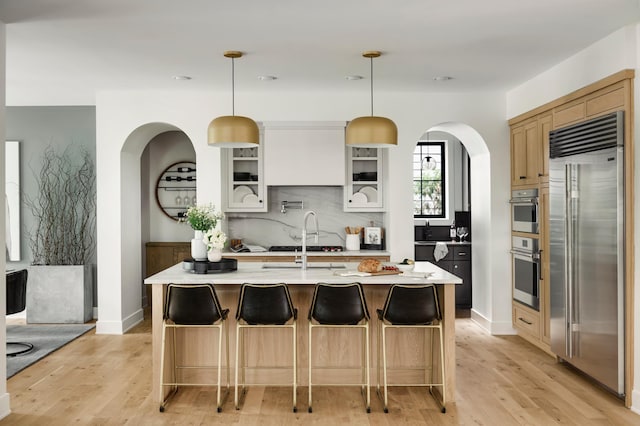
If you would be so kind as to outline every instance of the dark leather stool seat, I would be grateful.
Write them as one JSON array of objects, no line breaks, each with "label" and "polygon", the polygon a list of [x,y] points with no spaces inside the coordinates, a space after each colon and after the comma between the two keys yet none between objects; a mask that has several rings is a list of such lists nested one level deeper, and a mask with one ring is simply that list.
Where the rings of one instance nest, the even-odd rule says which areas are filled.
[{"label": "dark leather stool seat", "polygon": [[[215,289],[212,284],[168,284],[163,316],[162,342],[161,357],[160,392],[162,400],[160,407],[160,412],[164,411],[168,400],[177,390],[179,386],[217,386],[217,411],[222,412],[221,376],[223,336],[225,336],[227,383],[225,397],[228,393],[230,380],[229,367],[229,338],[227,318],[230,310],[221,308]],[[191,329],[194,328],[209,328],[218,330],[217,359],[217,367],[178,365],[177,352],[176,332],[180,329]],[[192,383],[178,380],[178,370],[198,368],[204,369],[217,368],[217,383]],[[172,378],[170,382],[165,381],[164,372],[167,329],[172,329]],[[164,390],[165,386],[172,386],[173,390],[165,399]]]},{"label": "dark leather stool seat", "polygon": [[[9,315],[24,311],[26,307],[26,297],[28,272],[25,268],[21,270],[8,272],[6,275],[6,315]],[[33,344],[26,342],[14,342],[6,341],[6,356],[12,357],[30,352],[34,348]]]},{"label": "dark leather stool seat", "polygon": [[[312,336],[313,329],[318,327],[329,328],[360,328],[363,332],[362,340],[361,379],[360,385],[366,403],[366,411],[370,413],[370,365],[369,342],[369,314],[361,283],[335,284],[318,283],[315,288],[309,314],[308,346],[309,350],[309,374],[308,411],[312,413],[312,362],[313,354],[312,345],[313,341]],[[343,383],[333,385],[345,385]]]},{"label": "dark leather stool seat", "polygon": [[248,328],[292,328],[293,358],[293,412],[297,412],[297,333],[296,329],[297,319],[297,311],[293,306],[288,288],[285,283],[273,284],[254,284],[246,283],[241,286],[236,317],[236,336],[235,405],[236,409],[239,409],[239,385],[244,395],[246,386],[245,373],[246,367],[245,363],[244,330]]},{"label": "dark leather stool seat", "polygon": [[[434,386],[440,386],[442,393],[442,401],[436,400],[440,405],[442,413],[446,412],[444,352],[442,325],[442,320],[436,286],[431,284],[421,285],[404,285],[396,284],[391,287],[387,296],[384,308],[376,310],[379,321],[378,354],[378,377],[377,392],[384,404],[384,412],[388,413],[388,396],[386,331],[390,328],[422,328],[430,330],[430,345],[425,337],[425,369],[430,371],[430,378],[428,383],[410,383],[403,386],[428,386],[431,394]],[[434,328],[439,331],[440,373],[440,381],[434,381],[433,368],[433,351],[434,347],[433,332]],[[383,371],[383,378],[384,396],[380,396],[380,371],[381,367]],[[427,353],[431,354],[427,362]],[[379,364],[382,358],[382,365]]]}]

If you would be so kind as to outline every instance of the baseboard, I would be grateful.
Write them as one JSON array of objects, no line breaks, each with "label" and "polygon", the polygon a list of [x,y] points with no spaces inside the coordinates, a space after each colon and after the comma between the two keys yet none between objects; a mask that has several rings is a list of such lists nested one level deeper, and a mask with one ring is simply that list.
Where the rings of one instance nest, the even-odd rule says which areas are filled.
[{"label": "baseboard", "polygon": [[477,311],[471,308],[471,320],[475,322],[479,326],[483,329],[489,334],[494,335],[513,335],[517,334],[516,330],[512,326],[511,322],[506,323],[500,322],[492,322]]},{"label": "baseboard", "polygon": [[490,325],[492,326],[491,331],[491,335],[516,335],[517,331],[513,327],[511,320],[507,322],[494,322]]},{"label": "baseboard", "polygon": [[140,309],[123,320],[123,332],[125,333],[135,326],[143,321],[144,317],[144,311]]},{"label": "baseboard", "polygon": [[132,328],[138,324],[142,322],[144,317],[142,308],[125,318],[121,321],[110,321],[98,320],[96,323],[96,334],[112,334],[121,335],[125,333]]},{"label": "baseboard", "polygon": [[640,390],[633,389],[631,394],[632,396],[632,403],[630,407],[630,410],[638,414],[640,414]]},{"label": "baseboard", "polygon": [[0,419],[4,418],[11,414],[10,403],[10,394],[8,393],[4,393],[4,394],[0,396]]},{"label": "baseboard", "polygon": [[123,334],[122,321],[106,321],[98,319],[96,322],[96,334],[108,334],[119,335]]},{"label": "baseboard", "polygon": [[490,321],[474,309],[471,309],[470,313],[470,317],[473,322],[474,322],[484,330],[488,333],[490,333]]}]

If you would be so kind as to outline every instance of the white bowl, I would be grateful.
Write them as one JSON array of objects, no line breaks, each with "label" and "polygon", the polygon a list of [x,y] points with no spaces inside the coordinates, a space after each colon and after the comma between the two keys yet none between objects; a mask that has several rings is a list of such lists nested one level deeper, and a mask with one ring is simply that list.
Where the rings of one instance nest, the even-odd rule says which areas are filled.
[{"label": "white bowl", "polygon": [[398,269],[403,272],[410,272],[414,270],[414,264],[397,264]]}]

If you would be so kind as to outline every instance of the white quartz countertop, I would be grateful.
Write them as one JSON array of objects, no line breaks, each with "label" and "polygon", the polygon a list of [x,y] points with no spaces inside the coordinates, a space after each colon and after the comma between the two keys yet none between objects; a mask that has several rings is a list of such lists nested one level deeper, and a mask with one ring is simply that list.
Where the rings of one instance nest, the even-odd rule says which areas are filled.
[{"label": "white quartz countertop", "polygon": [[[440,241],[443,243],[453,246],[457,245],[460,246],[466,246],[471,245],[471,242],[466,241],[462,242],[454,241]],[[435,246],[439,241],[414,241],[415,245],[431,245]]]},{"label": "white quartz countertop", "polygon": [[175,265],[145,279],[144,284],[165,284],[169,283],[184,284],[212,283],[217,284],[240,284],[249,282],[257,284],[272,284],[276,283],[299,284],[315,284],[319,282],[334,283],[342,283],[359,282],[363,284],[411,284],[422,283],[445,284],[461,284],[463,280],[429,262],[416,262],[414,271],[407,274],[371,276],[341,276],[337,274],[357,271],[358,262],[346,263],[340,263],[334,262],[333,265],[345,265],[347,268],[334,269],[310,268],[305,271],[294,268],[263,268],[264,262],[239,262],[237,271],[222,273],[198,274],[184,270],[181,263]]},{"label": "white quartz countertop", "polygon": [[[390,252],[381,250],[357,250],[350,251],[344,250],[342,251],[329,252],[319,251],[307,251],[307,256],[317,256],[321,257],[338,256],[347,257],[354,256],[365,257],[386,256],[390,256]],[[267,256],[272,257],[283,257],[300,256],[302,251],[265,251],[263,252],[240,252],[236,253],[232,252],[226,252],[222,254],[237,257],[263,257]]]}]

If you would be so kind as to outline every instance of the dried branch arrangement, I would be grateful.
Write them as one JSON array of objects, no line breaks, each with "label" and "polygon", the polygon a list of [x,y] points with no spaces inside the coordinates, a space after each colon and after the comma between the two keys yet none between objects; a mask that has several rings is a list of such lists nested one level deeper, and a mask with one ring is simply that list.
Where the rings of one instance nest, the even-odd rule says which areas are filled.
[{"label": "dried branch arrangement", "polygon": [[38,186],[37,198],[24,197],[26,205],[31,211],[35,220],[35,229],[28,234],[34,265],[79,265],[89,262],[95,250],[96,199],[95,186],[95,169],[93,160],[86,150],[81,151],[78,159],[71,155],[71,147],[67,147],[63,152],[57,152],[51,146],[44,151],[42,158],[42,166],[39,173],[35,173]]}]

